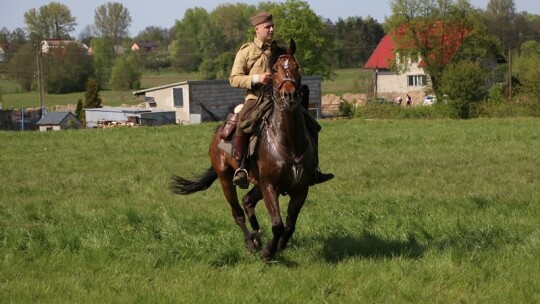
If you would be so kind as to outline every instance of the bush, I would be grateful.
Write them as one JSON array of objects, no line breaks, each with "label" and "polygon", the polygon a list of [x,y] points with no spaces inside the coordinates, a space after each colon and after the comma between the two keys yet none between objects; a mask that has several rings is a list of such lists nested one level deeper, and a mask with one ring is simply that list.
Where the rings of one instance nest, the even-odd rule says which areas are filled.
[{"label": "bush", "polygon": [[342,100],[339,105],[339,107],[338,109],[341,117],[351,118],[355,116],[355,112],[354,105],[350,102],[343,100]]},{"label": "bush", "polygon": [[461,61],[447,67],[444,72],[441,83],[441,93],[448,95],[450,108],[454,110],[455,115],[460,118],[465,119],[473,117],[474,109],[475,104],[481,100],[484,95],[485,76],[486,72],[477,63],[466,61]]}]

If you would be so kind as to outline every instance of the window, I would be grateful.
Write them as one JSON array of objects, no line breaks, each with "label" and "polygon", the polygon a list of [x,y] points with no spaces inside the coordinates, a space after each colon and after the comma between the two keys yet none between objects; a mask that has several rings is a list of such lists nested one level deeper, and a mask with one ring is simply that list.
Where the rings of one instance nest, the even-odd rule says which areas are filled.
[{"label": "window", "polygon": [[426,76],[424,75],[409,75],[408,78],[408,86],[414,86],[418,87],[425,86],[426,82]]},{"label": "window", "polygon": [[173,95],[174,107],[183,107],[183,88],[173,88]]}]

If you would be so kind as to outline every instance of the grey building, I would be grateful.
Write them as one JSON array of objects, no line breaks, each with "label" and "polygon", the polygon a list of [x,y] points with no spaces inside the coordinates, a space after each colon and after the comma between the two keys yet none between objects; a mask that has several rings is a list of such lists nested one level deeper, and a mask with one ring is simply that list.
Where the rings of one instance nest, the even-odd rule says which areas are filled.
[{"label": "grey building", "polygon": [[81,121],[73,114],[70,112],[47,112],[36,124],[40,131],[55,131],[69,129],[80,129],[82,125]]},{"label": "grey building", "polygon": [[[208,81],[186,81],[132,92],[135,97],[143,96],[147,109],[175,111],[176,115],[176,123],[181,124],[195,124],[208,121],[215,121],[224,120],[226,117],[238,104],[243,103],[246,90],[231,87],[228,80],[212,80]],[[308,85],[310,89],[310,110],[316,118],[320,118],[321,108],[321,84],[322,78],[319,76],[304,76],[301,83]]]}]

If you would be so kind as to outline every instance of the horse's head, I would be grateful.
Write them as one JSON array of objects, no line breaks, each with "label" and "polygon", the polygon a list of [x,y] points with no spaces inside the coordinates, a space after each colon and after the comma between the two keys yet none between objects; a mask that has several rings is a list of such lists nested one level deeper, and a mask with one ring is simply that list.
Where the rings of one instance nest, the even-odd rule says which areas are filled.
[{"label": "horse's head", "polygon": [[298,106],[300,99],[300,94],[299,90],[301,81],[300,67],[294,55],[296,50],[296,46],[295,42],[292,38],[288,47],[279,45],[274,41],[271,46],[271,52],[270,65],[273,76],[273,97],[279,109],[284,110],[292,110]]}]

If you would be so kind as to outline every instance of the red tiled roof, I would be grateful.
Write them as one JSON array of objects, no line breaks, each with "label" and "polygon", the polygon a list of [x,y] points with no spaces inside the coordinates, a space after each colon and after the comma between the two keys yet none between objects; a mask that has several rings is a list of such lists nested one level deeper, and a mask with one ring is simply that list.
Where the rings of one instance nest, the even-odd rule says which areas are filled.
[{"label": "red tiled roof", "polygon": [[[377,47],[364,66],[364,69],[390,69],[391,64],[395,57],[394,52],[396,38],[403,37],[398,33],[405,31],[405,26],[401,26],[397,31],[387,35],[382,39]],[[444,36],[443,41],[444,46],[439,50],[433,50],[436,51],[442,52],[442,59],[446,65],[457,52],[468,33],[467,29],[461,27],[459,25],[448,28]],[[437,32],[441,31],[443,23],[441,22],[437,22],[432,26],[430,27],[427,34],[418,34],[421,38],[431,45],[431,40],[424,37],[427,36],[437,36]],[[417,65],[422,68],[425,68],[428,64],[423,60]],[[434,52],[429,57],[430,61],[434,60]],[[398,44],[400,39],[397,38]]]},{"label": "red tiled roof", "polygon": [[394,52],[393,54],[394,45],[390,33],[389,35],[384,36],[364,66],[364,69],[390,69],[391,64],[394,59]]}]

